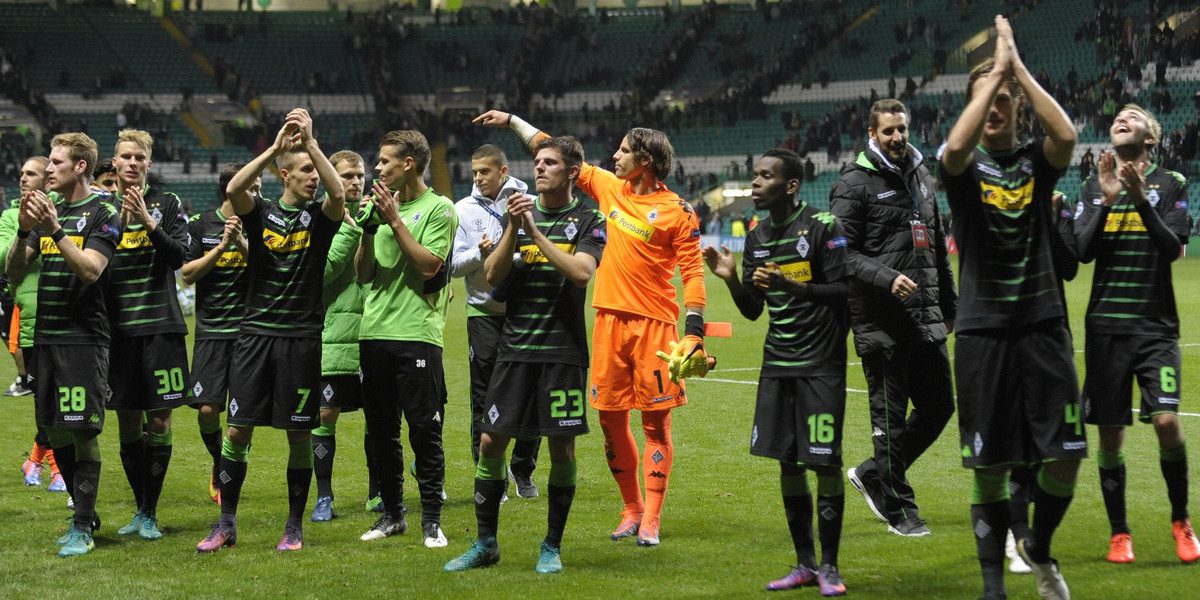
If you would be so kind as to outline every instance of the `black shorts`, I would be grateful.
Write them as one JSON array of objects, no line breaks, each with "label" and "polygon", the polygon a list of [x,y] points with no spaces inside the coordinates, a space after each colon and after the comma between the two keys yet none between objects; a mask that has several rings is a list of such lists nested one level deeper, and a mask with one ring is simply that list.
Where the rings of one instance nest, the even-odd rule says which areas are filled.
[{"label": "black shorts", "polygon": [[319,398],[321,343],[320,338],[290,338],[243,334],[237,339],[231,380],[227,424],[235,426],[269,426],[286,430],[312,430],[319,426]]},{"label": "black shorts", "polygon": [[490,387],[484,405],[483,431],[518,436],[576,436],[588,433],[587,412],[587,367],[552,363],[502,362],[496,362]]},{"label": "black shorts", "polygon": [[190,406],[197,408],[202,405],[215,406],[218,411],[224,411],[228,395],[236,339],[202,339],[195,342],[193,353],[190,391],[191,395]]},{"label": "black shorts", "polygon": [[321,396],[320,401],[320,409],[340,408],[342,412],[356,411],[362,407],[362,390],[361,375],[344,374],[338,375],[323,376],[320,381]]},{"label": "black shorts", "polygon": [[1178,414],[1182,388],[1182,355],[1177,339],[1152,336],[1134,335],[1087,334],[1085,346],[1087,373],[1084,390],[1085,421],[1090,424],[1116,426],[1132,424],[1132,385],[1135,375],[1141,392],[1139,420],[1147,424],[1155,414]]},{"label": "black shorts", "polygon": [[750,454],[795,464],[842,466],[842,442],[846,392],[846,380],[844,375],[781,378],[773,377],[760,377],[758,388],[750,448]]},{"label": "black shorts", "polygon": [[37,426],[67,429],[88,429],[101,430],[104,422],[106,398],[108,394],[109,348],[104,346],[80,345],[34,345],[31,350],[33,357],[30,372],[34,373],[36,420]]},{"label": "black shorts", "polygon": [[109,410],[150,410],[169,409],[190,403],[188,391],[189,377],[188,360],[184,334],[164,334],[113,339],[110,354],[111,365],[108,384],[111,394],[106,405]]},{"label": "black shorts", "polygon": [[999,465],[1031,464],[1049,460],[1081,459],[1088,454],[1070,331],[1060,321],[1046,321],[1029,326],[1005,330],[983,330],[956,333],[955,363],[961,451],[964,467],[971,468]]}]

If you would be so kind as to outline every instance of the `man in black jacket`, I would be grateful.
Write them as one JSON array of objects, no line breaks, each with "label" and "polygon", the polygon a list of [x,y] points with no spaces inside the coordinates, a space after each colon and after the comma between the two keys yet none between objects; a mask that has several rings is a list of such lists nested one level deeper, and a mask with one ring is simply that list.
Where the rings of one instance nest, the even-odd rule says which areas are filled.
[{"label": "man in black jacket", "polygon": [[[889,532],[904,536],[929,536],[930,530],[919,516],[913,490],[906,477],[907,468],[935,441],[953,413],[953,392],[946,338],[953,329],[957,298],[945,243],[945,229],[937,205],[934,187],[920,152],[907,142],[909,117],[906,107],[894,98],[877,101],[869,112],[868,148],[842,170],[841,178],[831,190],[831,209],[846,230],[851,277],[849,302],[856,352],[860,356],[869,391],[874,455],[846,472],[851,484],[863,495],[874,514],[889,524]],[[914,409],[907,411],[910,398]]]}]

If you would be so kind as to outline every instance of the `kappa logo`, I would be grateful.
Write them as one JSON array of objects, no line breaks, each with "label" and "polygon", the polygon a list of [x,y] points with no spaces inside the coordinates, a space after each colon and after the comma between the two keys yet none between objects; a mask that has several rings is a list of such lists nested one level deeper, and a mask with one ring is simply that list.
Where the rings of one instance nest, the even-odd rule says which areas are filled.
[{"label": "kappa logo", "polygon": [[770,250],[756,250],[752,253],[754,258],[765,258],[770,256]]},{"label": "kappa logo", "polygon": [[810,453],[816,455],[832,455],[833,453],[832,449],[827,447],[819,447],[816,446],[808,448]]},{"label": "kappa logo", "polygon": [[986,164],[981,163],[976,160],[978,171],[984,174],[996,178],[1002,178],[1003,174],[996,168]]},{"label": "kappa logo", "polygon": [[286,228],[287,224],[285,220],[281,217],[273,213],[267,215],[267,220],[281,227]]},{"label": "kappa logo", "polygon": [[897,192],[894,190],[889,190],[884,192],[877,195],[877,199],[882,200],[890,197],[896,195]]}]

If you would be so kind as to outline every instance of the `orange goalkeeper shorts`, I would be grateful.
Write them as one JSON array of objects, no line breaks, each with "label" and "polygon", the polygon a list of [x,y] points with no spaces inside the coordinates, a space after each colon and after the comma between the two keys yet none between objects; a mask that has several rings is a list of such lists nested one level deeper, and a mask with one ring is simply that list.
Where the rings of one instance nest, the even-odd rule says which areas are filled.
[{"label": "orange goalkeeper shorts", "polygon": [[636,409],[644,411],[664,410],[683,405],[687,402],[683,383],[675,384],[669,379],[667,363],[656,356],[656,351],[670,352],[669,342],[679,341],[676,325],[644,317],[600,309],[596,312],[593,331],[593,350],[591,358],[591,406],[597,410],[614,411]]}]

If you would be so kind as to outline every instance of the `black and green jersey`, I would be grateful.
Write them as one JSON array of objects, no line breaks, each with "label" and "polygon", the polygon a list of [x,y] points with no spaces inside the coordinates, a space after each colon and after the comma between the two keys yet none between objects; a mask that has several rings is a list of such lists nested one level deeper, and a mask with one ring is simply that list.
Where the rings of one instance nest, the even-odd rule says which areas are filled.
[{"label": "black and green jersey", "polygon": [[1153,165],[1146,174],[1146,203],[1139,209],[1126,199],[1124,189],[1114,207],[1104,207],[1098,178],[1095,174],[1084,184],[1076,211],[1076,229],[1083,259],[1096,261],[1090,300],[1086,315],[1086,325],[1089,332],[1128,334],[1179,336],[1179,323],[1172,283],[1171,262],[1180,255],[1180,245],[1186,243],[1191,230],[1186,180],[1181,174]]},{"label": "black and green jersey", "polygon": [[[823,212],[805,203],[786,221],[778,224],[766,219],[747,234],[742,263],[742,285],[748,300],[738,302],[739,311],[750,319],[757,318],[765,301],[768,312],[769,324],[763,354],[762,377],[779,377],[844,375],[846,367],[846,342],[849,325],[849,316],[843,279],[847,276],[847,239],[832,213]],[[784,291],[769,291],[755,286],[752,277],[756,269],[775,262],[788,280],[809,284],[810,295],[803,299]]]},{"label": "black and green jersey", "polygon": [[[86,286],[71,270],[55,242],[37,226],[31,232],[28,245],[41,255],[41,273],[38,285],[38,312],[35,327],[35,345],[108,345],[112,337],[104,296],[109,282],[111,263],[94,283]],[[115,207],[96,194],[72,204],[52,193],[60,226],[75,245],[85,250],[94,250],[111,259],[121,236],[120,216]]]},{"label": "black and green jersey", "polygon": [[[525,260],[525,267],[514,265],[504,286],[508,294],[505,322],[497,353],[498,362],[540,362],[566,364],[586,367],[588,363],[588,344],[585,320],[586,288],[578,287],[567,280],[549,261],[523,228],[517,231],[517,245]],[[549,241],[568,254],[588,254],[600,260],[607,240],[605,219],[598,211],[584,206],[577,198],[567,206],[555,209],[543,208],[539,199],[531,213],[538,228]],[[504,227],[510,226],[506,214],[503,220]]]},{"label": "black and green jersey", "polygon": [[[196,282],[196,319],[195,336],[196,340],[209,339],[233,339],[237,337],[245,311],[245,299],[248,281],[246,258],[234,246],[222,252],[212,270]],[[226,219],[217,209],[194,216],[188,223],[189,247],[186,261],[197,260],[222,243]]]},{"label": "black and green jersey", "polygon": [[952,177],[942,168],[942,175],[953,216],[953,227],[960,263],[959,300],[956,327],[959,331],[1013,327],[1067,316],[1060,281],[1053,259],[1051,237],[1056,224],[1052,203],[1053,188],[1063,171],[1049,165],[1043,153],[1042,139],[1009,152],[990,154],[981,147],[974,149],[974,161],[963,173]]},{"label": "black and green jersey", "polygon": [[305,207],[291,207],[277,201],[256,198],[254,209],[241,216],[250,251],[248,288],[241,332],[275,337],[320,338],[324,320],[324,309],[322,301],[323,274],[329,248],[342,220],[329,220],[322,211],[322,202],[314,202]]},{"label": "black and green jersey", "polygon": [[[119,243],[108,267],[110,279],[106,297],[115,337],[133,337],[172,333],[187,334],[176,290],[175,271],[181,267],[187,248],[187,227],[180,201],[175,194],[160,191],[147,186],[143,196],[146,209],[157,224],[154,231],[148,231],[144,226],[131,221],[124,229]],[[118,205],[123,201],[118,193],[116,201]]]}]

